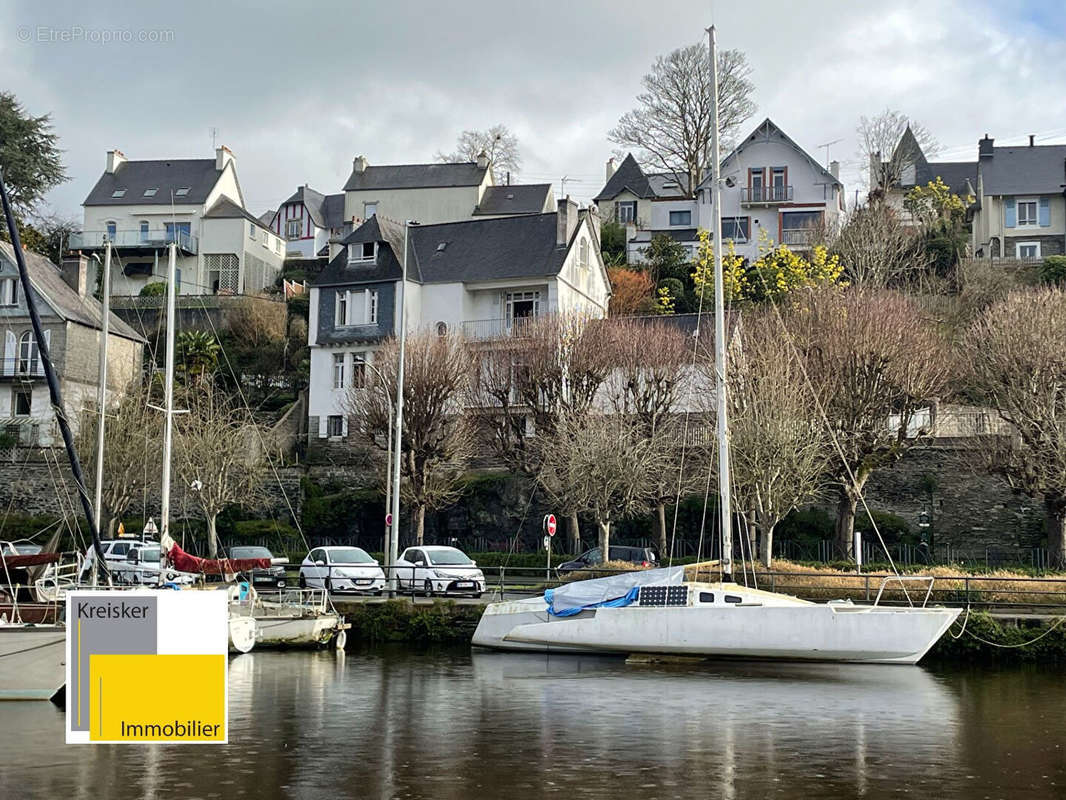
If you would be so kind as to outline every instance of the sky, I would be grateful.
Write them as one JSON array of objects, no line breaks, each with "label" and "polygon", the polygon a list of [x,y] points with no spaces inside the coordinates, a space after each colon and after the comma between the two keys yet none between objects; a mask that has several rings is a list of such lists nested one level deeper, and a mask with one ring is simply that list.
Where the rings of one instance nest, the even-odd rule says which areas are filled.
[{"label": "sky", "polygon": [[752,65],[757,109],[744,134],[768,116],[819,161],[839,160],[849,198],[862,181],[855,131],[859,118],[891,107],[924,124],[940,143],[942,160],[975,159],[977,142],[986,132],[1000,144],[1066,142],[1066,6],[1061,0],[896,0],[768,0],[634,3],[486,0],[292,3],[269,0],[166,3],[15,1],[0,5],[0,86],[15,93],[30,114],[51,113],[70,179],[45,199],[50,212],[80,220],[82,202],[104,168],[106,150],[121,149],[130,159],[213,157],[213,140],[234,151],[246,204],[256,214],[275,207],[304,182],[324,193],[340,192],[357,154],[375,164],[428,162],[452,147],[461,130],[504,123],[518,135],[523,163],[520,182],[549,182],[584,203],[603,186],[605,161],[617,149],[606,136],[619,117],[632,107],[641,82],[656,56],[703,39],[706,25],[716,24],[720,47],[743,49]]}]

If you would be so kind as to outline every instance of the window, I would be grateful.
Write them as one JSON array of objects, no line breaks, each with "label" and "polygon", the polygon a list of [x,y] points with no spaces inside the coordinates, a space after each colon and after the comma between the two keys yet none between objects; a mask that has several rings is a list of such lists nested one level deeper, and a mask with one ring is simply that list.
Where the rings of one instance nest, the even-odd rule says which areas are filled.
[{"label": "window", "polygon": [[764,191],[765,171],[761,168],[755,169],[749,168],[749,185],[750,197],[752,202],[760,202],[765,200]]},{"label": "window", "polygon": [[1018,227],[1029,226],[1038,226],[1037,205],[1037,200],[1019,200],[1017,204],[1017,223]]},{"label": "window", "polygon": [[375,261],[375,256],[376,246],[374,242],[363,242],[349,245],[348,250],[348,263],[366,263]]},{"label": "window", "polygon": [[510,292],[506,294],[506,301],[505,305],[506,313],[505,319],[509,328],[516,323],[520,324],[524,321],[536,317],[539,312],[540,291],[527,291],[525,292]]},{"label": "window", "polygon": [[616,203],[616,221],[621,224],[635,223],[636,211],[636,202],[634,201]]},{"label": "window", "polygon": [[345,385],[345,379],[344,375],[346,354],[333,354],[333,389],[342,389]]},{"label": "window", "polygon": [[357,352],[352,354],[352,366],[351,385],[358,388],[363,388],[366,384],[366,379],[367,361],[365,352]]},{"label": "window", "polygon": [[338,290],[337,295],[335,314],[335,326],[353,325],[369,325],[377,323],[378,301],[378,290],[374,289],[349,291]]},{"label": "window", "polygon": [[1015,244],[1016,257],[1020,259],[1036,259],[1040,258],[1040,242],[1020,242]]},{"label": "window", "polygon": [[173,242],[183,247],[188,245],[191,233],[191,222],[166,222],[165,225],[167,243]]},{"label": "window", "polygon": [[19,374],[30,374],[36,371],[36,366],[38,358],[38,349],[32,331],[25,331],[21,336],[19,340],[18,355],[16,366],[16,372]]},{"label": "window", "polygon": [[364,219],[369,219],[377,213],[378,202],[368,202],[364,204]]},{"label": "window", "polygon": [[176,190],[175,195],[177,197],[182,197],[187,196],[189,191],[189,187],[181,187]]},{"label": "window", "polygon": [[781,201],[788,200],[787,191],[787,167],[773,167],[771,171],[771,182],[772,194],[770,199],[777,201]]},{"label": "window", "polygon": [[274,252],[279,255],[281,251],[281,239],[277,237],[271,237],[274,245]]},{"label": "window", "polygon": [[335,317],[335,326],[343,326],[348,324],[348,292],[339,289],[336,294]]},{"label": "window", "polygon": [[332,438],[343,436],[343,418],[339,415],[331,415],[327,417],[327,436]]},{"label": "window", "polygon": [[159,189],[155,188],[145,188],[143,195],[145,197],[154,197]]},{"label": "window", "polygon": [[709,592],[700,592],[698,596],[700,603],[714,604],[714,594]]},{"label": "window", "polygon": [[255,223],[249,222],[248,227],[248,235],[250,239],[254,241],[256,238],[256,228]]},{"label": "window", "polygon": [[30,416],[31,412],[32,398],[32,389],[20,388],[14,388],[12,391],[12,402],[11,404],[13,416]]},{"label": "window", "polygon": [[126,191],[123,187],[123,189],[115,189],[112,193],[112,198],[121,198],[125,196]]},{"label": "window", "polygon": [[291,219],[286,221],[286,238],[291,241],[299,239],[301,236],[301,219]]},{"label": "window", "polygon": [[116,238],[117,228],[115,221],[108,221],[106,224],[106,228],[107,236],[109,241],[114,242]]},{"label": "window", "polygon": [[4,277],[0,283],[0,305],[18,305],[18,277]]},{"label": "window", "polygon": [[580,267],[587,268],[589,265],[589,244],[587,239],[582,238],[579,244],[579,257],[578,262]]},{"label": "window", "polygon": [[737,242],[745,242],[749,240],[750,236],[750,217],[723,217],[721,221],[722,227],[722,234],[723,240],[731,239]]},{"label": "window", "polygon": [[669,211],[669,222],[670,226],[691,226],[691,210],[685,210],[681,211]]},{"label": "window", "polygon": [[149,221],[140,221],[140,238],[142,242],[148,241],[149,237]]}]

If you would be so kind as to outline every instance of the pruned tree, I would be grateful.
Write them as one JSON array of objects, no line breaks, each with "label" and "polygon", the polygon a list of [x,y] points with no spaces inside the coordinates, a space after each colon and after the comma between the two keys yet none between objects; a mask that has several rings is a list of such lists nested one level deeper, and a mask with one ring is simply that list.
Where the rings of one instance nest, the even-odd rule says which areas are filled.
[{"label": "pruned tree", "polygon": [[217,517],[226,508],[237,504],[251,508],[259,503],[261,485],[266,466],[266,458],[261,444],[266,430],[253,420],[249,411],[240,407],[228,397],[208,384],[203,384],[196,392],[187,392],[188,413],[175,416],[174,454],[176,471],[188,491],[189,500],[203,513],[206,523],[208,557],[215,558],[218,552]]},{"label": "pruned tree", "polygon": [[982,436],[977,441],[987,467],[1021,491],[1044,500],[1050,562],[1057,568],[1066,567],[1066,349],[1066,291],[1054,288],[1014,292],[989,307],[962,338],[962,360],[969,365],[968,380],[975,393],[1009,425],[1010,435]]},{"label": "pruned tree", "polygon": [[[754,521],[754,529],[749,529],[750,549],[753,559],[756,551],[765,567],[772,563],[774,528],[786,514],[817,496],[824,485],[824,474],[830,462],[831,448],[816,400],[805,383],[802,365],[792,349],[776,315],[764,312],[745,315],[741,325],[739,338],[731,348],[727,387],[732,473],[737,511]],[[713,359],[703,361],[713,379]],[[755,528],[759,532],[756,549]]]},{"label": "pruned tree", "polygon": [[30,213],[49,190],[67,180],[57,136],[53,131],[50,114],[35,117],[27,113],[12,92],[0,92],[0,167],[11,201],[20,217]]},{"label": "pruned tree", "polygon": [[919,232],[903,225],[896,210],[886,204],[874,203],[855,210],[831,240],[830,251],[838,255],[846,278],[852,284],[873,289],[904,286],[926,271],[928,260]]},{"label": "pruned tree", "polygon": [[[438,336],[428,331],[407,337],[405,349],[404,410],[400,453],[402,497],[413,507],[412,517],[415,542],[423,545],[426,509],[440,509],[452,503],[460,496],[460,480],[474,452],[475,444],[472,425],[464,410],[472,377],[473,361],[463,339],[455,335]],[[376,354],[374,370],[355,376],[347,392],[346,405],[353,428],[359,428],[353,435],[384,450],[388,447],[389,420],[394,411],[395,390],[399,360],[399,342],[390,338]]]},{"label": "pruned tree", "polygon": [[938,148],[937,142],[931,132],[922,125],[898,111],[887,108],[882,112],[872,117],[861,116],[857,129],[861,162],[868,165],[871,198],[880,198],[885,190],[900,183],[905,171],[916,164],[924,156],[934,155]]},{"label": "pruned tree", "polygon": [[449,153],[438,152],[436,157],[438,161],[447,163],[476,161],[482,151],[487,155],[493,171],[493,176],[497,184],[503,184],[508,174],[513,182],[517,178],[521,165],[518,137],[504,124],[497,124],[485,130],[464,130],[457,139],[455,150]]},{"label": "pruned tree", "polygon": [[[113,535],[118,522],[129,510],[136,497],[147,488],[154,490],[160,480],[160,462],[158,457],[162,433],[162,414],[149,407],[146,390],[139,386],[132,386],[114,407],[108,410],[105,429],[103,482],[101,491],[102,511],[99,522],[102,526],[106,520],[108,536]],[[95,464],[99,418],[96,409],[84,413],[77,437],[77,448],[84,464]]]},{"label": "pruned tree", "polygon": [[[540,439],[554,436],[559,425],[570,420],[580,421],[588,417],[597,394],[613,365],[610,332],[605,324],[581,315],[548,315],[527,321],[513,332],[517,335],[492,342],[478,351],[471,407],[480,427],[487,432],[495,453],[513,469],[536,481],[547,489],[553,478],[541,470],[543,451],[539,444]],[[579,508],[562,508],[568,519],[572,547],[580,547],[580,533],[577,515]]]},{"label": "pruned tree", "polygon": [[[702,181],[711,159],[711,131],[710,58],[706,43],[697,43],[657,58],[650,71],[642,80],[643,91],[637,96],[637,108],[624,114],[607,136],[611,141],[625,148],[638,148],[640,160],[655,171],[664,171],[687,177],[690,192]],[[738,129],[755,112],[754,85],[750,78],[752,71],[745,54],[738,50],[723,50],[718,54],[719,124],[723,148],[729,147]]]},{"label": "pruned tree", "polygon": [[812,292],[783,313],[790,335],[802,357],[816,397],[822,398],[829,436],[835,441],[832,477],[837,490],[836,549],[848,557],[853,553],[854,519],[861,493],[873,470],[894,463],[927,432],[915,426],[918,412],[932,408],[947,387],[951,373],[951,356],[942,333],[913,298],[894,292],[854,288],[844,291],[835,289]]},{"label": "pruned tree", "polygon": [[669,467],[678,441],[663,428],[655,437],[649,439],[643,426],[635,417],[617,414],[592,414],[584,418],[565,417],[549,436],[540,437],[538,444],[542,452],[542,469],[547,479],[543,484],[548,493],[560,506],[593,516],[598,528],[598,543],[605,561],[610,560],[610,543],[612,524],[621,518],[648,510],[658,494],[659,478]]},{"label": "pruned tree", "polygon": [[685,463],[681,459],[684,401],[694,389],[691,338],[668,320],[617,320],[610,323],[615,364],[605,383],[605,392],[612,412],[632,419],[649,442],[658,442],[665,437],[678,445],[664,459],[665,470],[653,476],[652,499],[658,518],[659,552],[665,555],[669,550],[666,514],[667,502],[677,502],[697,485],[700,461],[694,453],[689,453]]}]

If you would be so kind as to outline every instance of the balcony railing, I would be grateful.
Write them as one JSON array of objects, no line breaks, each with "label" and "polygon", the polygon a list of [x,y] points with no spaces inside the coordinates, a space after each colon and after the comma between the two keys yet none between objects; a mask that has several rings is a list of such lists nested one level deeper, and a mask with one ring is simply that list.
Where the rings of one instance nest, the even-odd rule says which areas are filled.
[{"label": "balcony railing", "polygon": [[806,247],[811,245],[814,239],[815,230],[810,228],[800,228],[796,229],[782,229],[781,243],[790,246]]},{"label": "balcony railing", "polygon": [[475,320],[463,322],[463,335],[470,339],[494,339],[523,336],[536,316],[527,316],[508,319]]},{"label": "balcony railing", "polygon": [[9,379],[30,379],[44,376],[43,366],[36,354],[32,359],[14,358],[0,358],[0,378]]},{"label": "balcony railing", "polygon": [[[165,229],[145,230],[118,230],[110,237],[113,247],[120,249],[161,249],[172,243],[176,243],[183,252],[194,256],[198,251],[198,241],[195,235],[181,231],[169,231]],[[68,250],[93,250],[102,249],[110,234],[106,231],[87,231],[72,233],[68,236]]]},{"label": "balcony railing", "polygon": [[787,202],[793,200],[793,185],[784,185],[782,186],[742,187],[741,192],[741,203],[745,205]]}]

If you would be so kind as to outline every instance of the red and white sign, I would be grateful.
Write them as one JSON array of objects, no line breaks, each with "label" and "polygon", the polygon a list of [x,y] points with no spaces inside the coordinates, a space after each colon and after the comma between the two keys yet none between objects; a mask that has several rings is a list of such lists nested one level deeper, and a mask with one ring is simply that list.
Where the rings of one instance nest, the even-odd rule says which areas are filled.
[{"label": "red and white sign", "polygon": [[545,516],[544,525],[545,530],[549,536],[554,536],[557,530],[557,521],[554,514],[549,514]]},{"label": "red and white sign", "polygon": [[393,519],[391,513],[387,513],[385,518],[385,522],[386,526],[391,527]]}]

